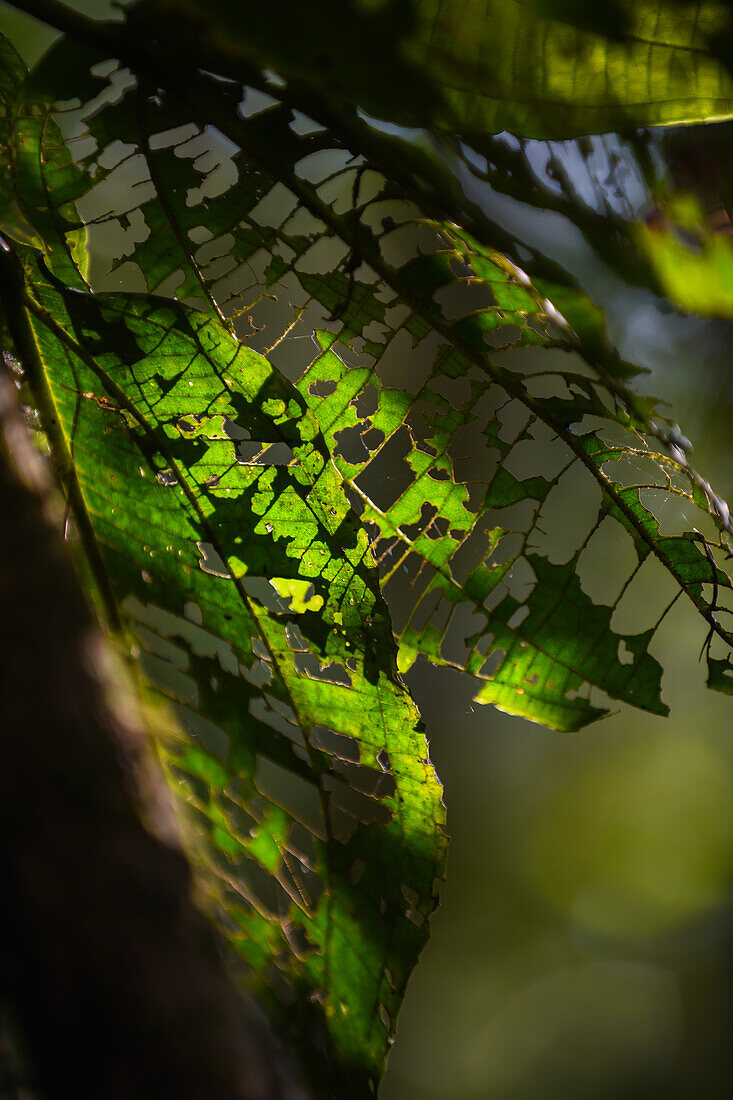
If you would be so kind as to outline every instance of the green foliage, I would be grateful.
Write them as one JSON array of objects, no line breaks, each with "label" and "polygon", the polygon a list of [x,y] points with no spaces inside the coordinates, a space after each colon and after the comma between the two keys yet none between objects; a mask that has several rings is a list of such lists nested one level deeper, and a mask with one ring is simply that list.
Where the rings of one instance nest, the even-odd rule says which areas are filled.
[{"label": "green foliage", "polygon": [[[637,372],[611,347],[600,312],[566,274],[536,252],[524,251],[463,192],[456,144],[369,124],[355,106],[395,121],[470,131],[511,126],[528,135],[730,112],[730,79],[704,47],[726,10],[645,4],[614,7],[614,23],[579,4],[473,4],[320,4],[279,14],[277,3],[233,21],[229,4],[145,3],[132,11],[128,28],[75,24],[24,83],[21,63],[6,42],[0,136],[7,147],[1,200],[18,269],[4,295],[5,318],[69,500],[103,614],[130,639],[148,679],[174,708],[181,729],[160,744],[170,778],[186,810],[188,843],[211,895],[218,925],[248,984],[300,1054],[317,1095],[370,1095],[381,1072],[407,979],[426,937],[445,857],[444,812],[422,725],[401,676],[420,657],[474,676],[478,700],[560,730],[577,730],[607,712],[610,698],[664,715],[660,665],[651,651],[658,625],[681,594],[700,611],[711,686],[730,692],[730,631],[721,619],[731,525],[728,507],[689,465],[687,440],[629,385]],[[619,614],[654,565],[670,578],[670,602],[635,631],[618,627]],[[620,564],[600,595],[596,585],[598,549],[608,547]],[[168,54],[168,19],[176,20],[176,58]]]},{"label": "green foliage", "polygon": [[282,0],[238,17],[238,5],[230,0],[145,0],[133,10],[134,25],[147,31],[167,17],[176,20],[175,51],[182,49],[204,67],[241,77],[242,65],[271,68],[290,84],[301,84],[324,99],[362,107],[372,115],[408,126],[425,126],[469,134],[509,131],[530,136],[557,137],[637,126],[729,116],[733,107],[733,84],[725,66],[711,51],[728,29],[729,8],[721,1],[680,3],[675,0],[619,0],[601,7],[581,0],[536,0],[508,4],[503,0],[435,0],[370,2],[326,0],[300,8]]},{"label": "green foliage", "polygon": [[[327,130],[294,131],[289,108],[278,106],[231,122],[229,136],[239,138],[239,151],[222,144],[173,97],[145,95],[116,67],[87,90],[93,112],[74,112],[68,126],[80,127],[78,142],[94,139],[81,201],[102,212],[107,228],[129,226],[122,252],[112,265],[136,261],[151,292],[165,285],[221,315],[249,314],[248,294],[257,298],[251,267],[257,257],[265,261],[261,287],[295,309],[286,319],[286,340],[315,330],[322,354],[313,358],[309,341],[297,366],[299,388],[319,420],[335,463],[375,538],[387,581],[403,566],[420,586],[400,640],[403,671],[420,652],[440,663],[458,664],[484,680],[477,698],[560,729],[576,729],[604,712],[579,689],[594,684],[612,696],[663,714],[659,664],[647,653],[654,631],[624,637],[611,630],[614,605],[596,607],[575,578],[582,555],[607,516],[626,530],[636,549],[627,584],[652,552],[707,615],[712,614],[699,586],[714,576],[702,547],[689,533],[663,538],[646,501],[672,471],[691,500],[695,490],[683,460],[668,455],[638,488],[626,488],[618,466],[633,468],[642,452],[665,436],[619,379],[630,372],[605,345],[601,322],[578,290],[540,281],[584,335],[581,341],[518,266],[468,236],[423,215],[406,189],[350,156]],[[541,530],[559,506],[557,485],[580,469],[599,488],[595,515],[568,561],[552,563],[542,551]],[[487,339],[506,349],[582,347],[593,368],[587,375],[543,369],[541,381],[495,364],[487,352]],[[538,445],[544,431],[558,439],[555,476],[518,478],[511,472],[514,453]],[[82,67],[78,49],[65,41],[47,60],[35,80],[54,84]],[[463,456],[456,448],[469,433],[485,455],[484,478],[457,474]],[[340,236],[340,270],[318,270],[318,249],[329,245]],[[405,464],[407,484],[394,491],[386,483],[390,452]],[[308,168],[320,156],[337,165],[321,185],[313,186]],[[464,639],[448,637],[468,616],[475,616],[466,654],[454,656]],[[400,356],[403,385],[394,386],[385,360]],[[274,200],[283,179],[293,188],[280,213]],[[114,184],[116,208],[104,208]],[[357,351],[363,366],[346,366]],[[467,312],[460,292],[472,294]],[[410,311],[394,309],[395,295]],[[623,435],[603,437],[614,425]],[[281,339],[267,327],[269,344]]]},{"label": "green foliage", "polygon": [[645,254],[668,298],[682,308],[703,315],[725,317],[733,317],[733,250],[729,236],[711,231],[695,196],[676,196],[658,214],[655,225],[640,224],[636,229],[635,236],[641,252]]},{"label": "green foliage", "polygon": [[312,416],[291,385],[259,355],[236,342],[219,322],[174,302],[138,296],[77,294],[48,279],[29,261],[26,303],[38,366],[44,375],[116,603],[143,651],[143,665],[177,703],[184,739],[167,748],[171,772],[209,845],[209,867],[229,940],[251,967],[253,987],[278,1009],[278,982],[299,992],[291,1009],[308,1035],[324,1018],[336,1062],[358,1082],[376,1073],[409,969],[423,943],[444,848],[440,795],[414,706],[394,673],[394,645],[364,531],[356,523]]}]

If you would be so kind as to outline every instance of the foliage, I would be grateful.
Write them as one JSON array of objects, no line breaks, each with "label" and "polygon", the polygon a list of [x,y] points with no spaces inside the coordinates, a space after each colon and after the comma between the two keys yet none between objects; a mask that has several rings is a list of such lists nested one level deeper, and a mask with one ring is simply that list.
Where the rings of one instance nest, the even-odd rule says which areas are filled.
[{"label": "foliage", "polygon": [[[543,202],[530,174],[491,130],[546,136],[729,114],[733,100],[725,53],[726,5],[618,4],[601,13],[581,3],[321,3],[300,8],[271,2],[240,21],[230,4],[146,0],[121,24],[94,24],[50,3],[20,5],[68,32],[29,76],[8,41],[2,47],[0,224],[9,250],[3,265],[4,336],[24,370],[24,399],[34,406],[65,492],[100,615],[138,653],[145,675],[176,713],[179,730],[161,739],[160,754],[186,814],[185,836],[242,979],[301,1056],[315,1095],[370,1095],[380,1076],[406,982],[427,934],[445,859],[444,811],[422,724],[401,675],[420,657],[473,674],[479,700],[562,731],[579,730],[619,700],[664,715],[660,665],[651,650],[660,622],[681,594],[698,608],[711,687],[730,691],[732,633],[722,618],[732,523],[727,505],[689,464],[689,441],[632,385],[638,370],[621,359],[607,338],[602,315],[567,274],[538,252],[524,250],[473,201],[466,180],[481,174],[528,201]],[[618,627],[619,609],[638,591],[652,562],[671,578],[670,603],[635,633]],[[591,582],[599,549],[610,547],[619,566],[601,598]],[[656,281],[617,224],[614,258]],[[578,223],[592,240],[604,237],[593,211],[577,209]],[[567,527],[560,554],[548,532]],[[437,130],[472,135],[470,146]],[[696,510],[694,528],[675,505]]]}]

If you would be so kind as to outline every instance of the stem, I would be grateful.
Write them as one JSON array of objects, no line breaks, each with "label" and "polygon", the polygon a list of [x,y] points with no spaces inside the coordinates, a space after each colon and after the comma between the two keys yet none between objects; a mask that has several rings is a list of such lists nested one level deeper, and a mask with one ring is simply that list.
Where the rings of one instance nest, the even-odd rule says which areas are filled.
[{"label": "stem", "polygon": [[55,466],[74,517],[90,570],[100,596],[109,627],[116,632],[121,632],[122,626],[117,605],[79,483],[70,447],[58,416],[53,396],[24,300],[24,279],[21,265],[15,256],[0,247],[0,293],[10,333],[22,364],[40,417],[41,425],[48,439]]}]

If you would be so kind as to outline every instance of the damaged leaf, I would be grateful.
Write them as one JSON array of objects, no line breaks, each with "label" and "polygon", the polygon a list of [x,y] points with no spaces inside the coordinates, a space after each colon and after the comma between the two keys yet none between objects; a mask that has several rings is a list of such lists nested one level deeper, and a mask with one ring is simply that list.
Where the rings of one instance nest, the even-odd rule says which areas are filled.
[{"label": "damaged leaf", "polygon": [[[237,342],[218,322],[175,302],[143,296],[81,294],[67,289],[31,258],[27,259],[25,299],[29,344],[48,385],[48,410],[61,425],[56,450],[67,455],[109,579],[112,599],[137,644],[145,673],[173,703],[186,736],[180,743],[163,745],[172,783],[183,797],[208,882],[219,906],[219,927],[245,967],[246,983],[280,1020],[296,1029],[304,1058],[328,1095],[366,1095],[379,1074],[407,976],[424,941],[442,864],[444,811],[417,711],[395,674],[394,643],[364,531],[352,513],[313,416],[292,386],[262,356]],[[290,449],[290,462],[272,463],[267,456],[276,446]],[[312,1043],[332,1051],[329,1059],[316,1058]],[[247,435],[248,456],[237,438]]]}]

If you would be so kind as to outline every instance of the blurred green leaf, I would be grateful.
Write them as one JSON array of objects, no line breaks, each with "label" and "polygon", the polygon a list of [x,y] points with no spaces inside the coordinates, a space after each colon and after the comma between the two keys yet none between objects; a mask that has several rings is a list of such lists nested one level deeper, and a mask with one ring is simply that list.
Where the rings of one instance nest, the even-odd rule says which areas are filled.
[{"label": "blurred green leaf", "polygon": [[165,24],[176,21],[175,48],[206,68],[246,80],[242,66],[270,69],[287,82],[313,90],[331,105],[343,103],[398,124],[444,129],[465,134],[508,131],[528,136],[557,137],[727,116],[733,112],[733,83],[723,64],[712,53],[729,26],[729,7],[719,0],[681,3],[674,0],[622,0],[600,7],[585,0],[525,0],[519,4],[495,0],[387,0],[371,3],[360,0],[322,0],[302,7],[283,0],[249,11],[244,22],[233,0],[144,0],[130,15],[137,33],[154,34],[166,51]]},{"label": "blurred green leaf", "polygon": [[27,67],[10,41],[0,33],[0,232],[23,244],[37,243],[37,239],[22,214],[16,198],[16,190],[9,147],[14,140],[17,118],[17,99],[27,76]]},{"label": "blurred green leaf", "polygon": [[733,318],[733,241],[729,234],[714,231],[710,226],[699,203],[693,194],[678,194],[656,211],[647,223],[641,222],[633,227],[634,237],[640,250],[647,258],[668,298],[681,309],[705,316]]}]

